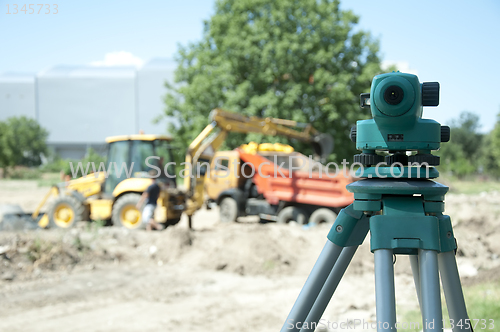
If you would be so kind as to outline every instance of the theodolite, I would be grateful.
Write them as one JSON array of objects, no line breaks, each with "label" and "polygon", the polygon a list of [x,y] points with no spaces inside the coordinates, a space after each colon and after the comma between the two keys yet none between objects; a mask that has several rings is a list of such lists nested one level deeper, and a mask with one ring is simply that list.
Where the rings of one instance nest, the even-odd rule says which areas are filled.
[{"label": "theodolite", "polygon": [[360,166],[356,174],[361,180],[348,185],[347,189],[354,194],[355,201],[340,212],[327,237],[327,241],[281,331],[313,331],[316,326],[357,249],[370,231],[370,245],[375,261],[375,278],[377,331],[397,331],[393,264],[395,255],[409,255],[417,296],[422,314],[423,331],[442,331],[443,325],[440,291],[440,274],[450,318],[454,323],[453,331],[472,331],[466,308],[455,258],[456,242],[449,216],[444,215],[444,197],[449,188],[430,179],[438,177],[439,173],[434,166],[439,165],[439,157],[431,154],[450,139],[450,129],[433,120],[422,118],[423,106],[439,106],[439,82],[420,83],[416,75],[394,72],[377,76],[373,79],[370,94],[361,94],[360,103],[362,108],[371,108],[372,119],[358,121],[351,131],[351,138],[361,153],[354,156],[354,162]]}]

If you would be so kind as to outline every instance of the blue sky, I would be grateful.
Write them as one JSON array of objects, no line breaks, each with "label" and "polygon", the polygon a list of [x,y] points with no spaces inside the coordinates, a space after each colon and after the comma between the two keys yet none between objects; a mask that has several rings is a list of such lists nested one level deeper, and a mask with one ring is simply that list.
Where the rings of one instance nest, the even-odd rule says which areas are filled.
[{"label": "blue sky", "polygon": [[[500,67],[498,63],[500,54],[500,2],[495,0],[459,1],[419,1],[358,0],[341,2],[342,9],[351,9],[360,16],[359,28],[370,31],[380,42],[382,60],[397,62],[418,74],[421,81],[439,81],[441,85],[441,105],[437,108],[427,108],[423,115],[445,124],[464,110],[475,112],[481,116],[482,132],[491,130],[500,111]],[[144,61],[157,57],[173,57],[180,44],[197,41],[202,37],[203,20],[210,18],[214,5],[214,0],[152,1],[57,1],[58,14],[52,14],[56,8],[51,4],[51,14],[42,14],[47,11],[46,6],[37,15],[38,7],[34,5],[35,14],[13,13],[16,3],[19,11],[26,2],[0,0],[0,72],[36,72],[56,64],[78,65],[105,61],[106,53],[109,61],[113,62],[112,52],[129,52],[129,60]],[[11,14],[6,14],[8,7]]]}]

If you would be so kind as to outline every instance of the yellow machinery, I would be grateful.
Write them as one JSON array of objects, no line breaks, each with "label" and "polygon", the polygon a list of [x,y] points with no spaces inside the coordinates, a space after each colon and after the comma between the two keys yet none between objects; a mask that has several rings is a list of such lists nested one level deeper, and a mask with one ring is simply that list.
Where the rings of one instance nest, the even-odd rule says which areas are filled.
[{"label": "yellow machinery", "polygon": [[[118,172],[110,172],[106,175],[102,172],[93,173],[57,186],[53,187],[36,209],[32,216],[37,221],[41,208],[47,203],[47,212],[40,219],[38,223],[41,227],[53,227],[70,228],[77,220],[111,220],[114,225],[137,229],[141,224],[141,215],[136,206],[141,194],[154,181],[146,176],[152,167],[146,164],[146,159],[151,156],[158,156],[161,160],[151,159],[150,164],[157,162],[157,167],[163,170],[164,166],[173,161],[169,146],[170,138],[164,136],[144,135],[107,137],[108,149],[107,166],[114,165],[113,170],[119,169],[124,164],[130,168],[133,164],[130,178],[124,170],[117,176]],[[185,159],[186,163],[185,180],[186,193],[181,192],[176,188],[175,179],[167,177],[175,174],[175,168],[172,162],[159,178],[166,184],[158,199],[163,222],[174,224],[178,222],[184,209],[191,225],[191,216],[204,205],[204,175],[215,153],[224,141],[228,132],[245,133],[253,132],[273,136],[278,135],[311,143],[317,155],[324,159],[332,151],[333,143],[331,136],[320,133],[309,124],[303,124],[290,120],[249,116],[224,111],[220,109],[214,109],[210,116],[211,123],[197,136],[189,146]]]},{"label": "yellow machinery", "polygon": [[[108,150],[106,168],[107,174],[101,171],[54,186],[41,202],[32,216],[37,221],[41,208],[47,203],[46,213],[41,217],[38,223],[41,227],[53,227],[68,228],[73,226],[78,220],[110,220],[114,225],[134,229],[141,226],[141,213],[136,207],[141,195],[153,181],[148,173],[153,170],[153,177],[159,173],[158,179],[163,185],[158,201],[160,222],[174,224],[178,222],[185,207],[185,195],[176,189],[175,171],[174,164],[166,165],[173,161],[169,143],[171,138],[154,135],[132,135],[128,136],[116,136],[107,138]],[[83,170],[88,166],[83,164]],[[95,165],[97,171],[100,165]]]},{"label": "yellow machinery", "polygon": [[220,109],[214,109],[210,115],[211,123],[193,140],[188,149],[185,160],[186,165],[192,165],[192,169],[188,170],[191,176],[185,178],[185,184],[187,191],[187,202],[186,213],[189,219],[189,223],[191,226],[191,218],[195,211],[201,208],[204,203],[204,193],[205,173],[210,164],[215,153],[223,143],[228,133],[228,132],[245,133],[253,132],[273,136],[277,135],[310,143],[318,156],[324,161],[331,152],[333,148],[333,140],[331,136],[326,134],[320,133],[309,124],[304,124],[290,120],[271,118],[261,118],[253,116],[247,116],[240,114],[224,111]]}]

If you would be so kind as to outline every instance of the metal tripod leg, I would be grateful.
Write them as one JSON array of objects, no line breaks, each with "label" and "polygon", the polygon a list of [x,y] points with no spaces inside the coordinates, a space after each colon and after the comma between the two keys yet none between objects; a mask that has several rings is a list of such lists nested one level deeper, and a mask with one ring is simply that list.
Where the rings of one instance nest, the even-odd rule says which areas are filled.
[{"label": "metal tripod leg", "polygon": [[409,257],[415,286],[416,292],[421,313],[422,311],[421,291],[420,289],[420,277],[419,266],[418,255],[410,255]]},{"label": "metal tripod leg", "polygon": [[[369,218],[361,211],[355,211],[352,204],[341,210],[327,237],[328,240],[323,249],[282,328],[280,332],[291,331],[299,332],[307,318],[312,322],[320,318],[328,302],[328,293],[332,294],[341,278],[351,259],[354,254],[356,247],[363,243],[369,229]],[[336,263],[342,252],[342,257],[337,268]],[[314,310],[311,310],[314,304]],[[317,305],[315,304],[319,298]]]},{"label": "metal tripod leg", "polygon": [[327,241],[320,255],[289,314],[280,332],[298,332],[303,323],[306,319],[309,313],[332,270],[343,248],[327,240]]},{"label": "metal tripod leg", "polygon": [[[438,255],[438,259],[439,269],[441,276],[442,283],[450,319],[453,320],[454,324],[453,332],[464,331],[472,331],[466,308],[459,276],[454,251],[450,251],[446,252],[443,252]],[[456,326],[459,321],[461,326]]]},{"label": "metal tripod leg", "polygon": [[438,255],[437,251],[419,249],[418,253],[420,284],[421,302],[423,325],[424,332],[437,331],[442,331],[443,325],[439,280],[438,259]]},{"label": "metal tripod leg", "polygon": [[[468,317],[457,267],[454,251],[449,251],[438,254],[438,265],[450,319],[455,323],[453,329],[454,332],[464,331],[471,332],[472,330]],[[418,256],[411,254],[410,259],[418,299],[421,311],[422,313],[422,304],[420,282],[420,276]],[[456,326],[460,321],[460,326]]]},{"label": "metal tripod leg", "polygon": [[325,310],[336,289],[355,253],[358,247],[359,246],[351,246],[343,249],[342,252],[334,266],[314,304],[309,313],[309,314],[304,322],[303,326],[309,328],[302,328],[300,332],[310,331],[314,331],[316,326]]},{"label": "metal tripod leg", "polygon": [[393,251],[389,249],[379,249],[374,251],[375,269],[375,285],[376,305],[377,327],[377,331],[395,331],[396,321],[395,293],[394,282]]}]

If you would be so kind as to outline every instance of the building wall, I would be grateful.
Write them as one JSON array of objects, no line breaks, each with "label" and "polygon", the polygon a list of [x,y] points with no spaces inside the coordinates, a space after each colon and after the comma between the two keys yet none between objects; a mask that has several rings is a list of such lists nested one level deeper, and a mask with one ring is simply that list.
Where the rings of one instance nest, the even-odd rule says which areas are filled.
[{"label": "building wall", "polygon": [[167,92],[165,85],[166,80],[173,84],[175,67],[174,62],[164,59],[154,59],[143,66],[137,73],[138,116],[138,128],[148,134],[161,134],[166,132],[166,123],[165,118],[158,123],[154,124],[153,120],[164,113],[164,97]]},{"label": "building wall", "polygon": [[167,79],[173,81],[174,63],[164,59],[156,59],[147,63],[139,70],[133,67],[55,66],[36,75],[4,74],[0,76],[0,121],[12,116],[25,115],[35,119],[49,131],[48,144],[50,149],[64,158],[83,158],[88,147],[98,147],[103,145],[107,136],[135,134],[142,130],[148,134],[166,134],[166,119],[155,125],[152,120],[163,114],[164,105],[163,98],[167,91],[164,84]]},{"label": "building wall", "polygon": [[35,101],[35,76],[28,74],[21,74],[9,73],[0,75],[0,121],[3,121],[10,117],[17,116],[26,116],[32,118],[36,118]]},{"label": "building wall", "polygon": [[81,143],[85,144],[103,142],[107,136],[132,134],[137,133],[135,104],[136,100],[135,69],[131,68],[71,68],[59,67],[38,75],[38,120],[41,125],[49,130],[50,134],[48,140],[50,144],[63,143]]}]

